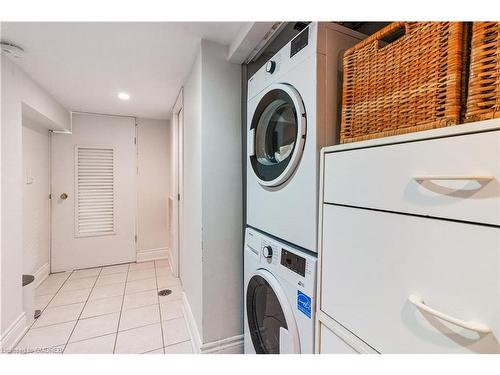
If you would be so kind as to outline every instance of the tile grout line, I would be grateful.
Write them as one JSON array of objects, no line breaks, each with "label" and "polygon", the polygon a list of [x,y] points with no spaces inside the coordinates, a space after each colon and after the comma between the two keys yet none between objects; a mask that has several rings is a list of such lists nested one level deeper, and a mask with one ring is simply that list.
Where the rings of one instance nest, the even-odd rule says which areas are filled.
[{"label": "tile grout line", "polygon": [[[40,309],[41,313],[39,317],[40,318],[42,314],[48,307],[48,306],[59,292],[64,285],[69,279],[69,278],[73,273],[75,271],[71,271],[71,272],[54,294],[43,309]],[[15,347],[13,348],[14,350],[17,346],[32,329],[37,329],[36,327],[34,328],[32,327],[36,324],[37,320],[38,319],[34,319],[34,320],[19,340]],[[36,296],[36,287],[35,289],[35,298]],[[44,328],[42,327],[41,327],[39,328]]]},{"label": "tile grout line", "polygon": [[[91,296],[97,285],[105,267],[101,267],[98,274],[95,277],[95,281],[90,289],[89,294],[83,305],[80,313],[76,320],[73,320],[66,322],[60,322],[36,328],[43,328],[55,325],[73,322],[74,321],[75,323],[65,344],[56,345],[56,347],[63,346],[63,352],[66,350],[76,329],[78,322],[84,319],[113,314],[115,313],[104,313],[93,316],[82,318],[84,310],[91,301],[99,300],[100,299],[91,300]],[[120,307],[120,311],[113,352],[116,350],[117,338],[118,333],[143,327],[150,325],[154,325],[159,323],[148,324],[138,327],[133,327],[120,331],[119,326],[124,305],[124,299],[126,294],[124,289],[122,297],[122,303]],[[157,295],[156,302],[149,305],[137,307],[129,310],[139,309],[157,304],[159,310],[160,322],[160,326],[162,337],[162,347],[154,350],[162,349],[165,353],[165,339],[163,335],[162,322],[162,317],[160,305],[160,297]],[[47,309],[54,299],[62,293],[61,291],[68,281],[70,281],[75,271],[73,270],[64,279],[62,283],[43,310]],[[156,294],[159,286],[158,279],[159,275],[157,271],[157,264],[153,260],[153,267],[151,268],[154,272],[154,276],[156,289],[147,290],[130,293],[131,295],[155,290]],[[109,335],[114,333],[108,333],[77,340],[74,342],[79,342]],[[130,265],[126,272],[126,278],[124,287],[125,289],[129,278],[130,267]],[[60,307],[83,303],[82,301],[78,302],[55,306],[53,307]],[[69,290],[70,293],[89,288]],[[112,297],[104,297],[99,299],[118,297],[120,296],[114,296]],[[122,283],[118,283],[106,284],[104,286]],[[133,281],[141,281],[146,279],[139,279]],[[30,326],[26,333],[33,327]],[[169,320],[176,318],[166,319]]]},{"label": "tile grout line", "polygon": [[[189,339],[187,340],[181,341],[176,343],[165,346],[163,349],[177,345],[189,342],[192,341]],[[149,351],[141,353],[142,354],[147,354],[154,351],[158,350],[160,349],[154,349]],[[166,354],[165,350],[164,353],[165,354]],[[176,353],[179,354],[181,353]]]},{"label": "tile grout line", "polygon": [[102,271],[102,267],[101,267],[87,298],[78,317],[72,330],[64,346],[62,353],[64,354],[64,353],[77,325],[84,310],[89,300],[93,290]]},{"label": "tile grout line", "polygon": [[[94,339],[115,334],[117,334],[112,332],[113,333],[108,333],[100,334],[96,336],[89,337],[71,342],[71,344]],[[157,323],[149,323],[138,327],[128,328],[124,330],[118,331],[118,333],[126,332],[129,331],[154,325],[159,324]],[[107,315],[111,315],[116,313],[109,313],[111,314],[105,314]],[[169,345],[168,346],[176,345],[177,343]],[[159,348],[157,349],[153,349],[150,351],[161,349]],[[188,340],[183,341],[181,342],[190,341],[189,338]],[[92,354],[90,353],[85,353],[88,354]],[[59,346],[61,345],[57,345],[55,346]]]},{"label": "tile grout line", "polygon": [[123,311],[124,299],[125,297],[128,280],[128,276],[130,271],[130,264],[132,263],[129,263],[129,265],[127,269],[127,274],[124,287],[122,299],[122,302],[119,315],[118,324],[117,324],[115,340],[113,348],[113,354],[115,354],[116,347],[119,330],[120,326],[122,313]]},{"label": "tile grout line", "polygon": [[[49,309],[78,304],[79,304],[85,301],[74,302],[58,305],[52,307],[48,307],[48,305],[57,294],[57,292],[42,311],[45,311],[45,309]],[[95,298],[88,301],[98,301],[104,299],[112,298],[116,297],[120,297],[120,295],[116,295],[116,296],[105,297]],[[95,288],[105,287],[118,284],[122,284],[122,282],[115,282],[117,283],[94,286],[96,287]],[[63,293],[67,293],[76,292],[87,289],[91,289],[91,293],[93,290],[93,288],[83,288],[85,289],[81,289],[71,290],[67,292],[63,292]],[[105,315],[109,313],[105,313],[103,314],[98,314],[101,315]],[[57,324],[59,323],[55,323],[53,324],[48,324],[51,325]],[[82,318],[85,319],[87,318]]]},{"label": "tile grout line", "polygon": [[158,283],[156,268],[157,265],[155,260],[154,262],[153,260],[155,275],[156,290],[157,294],[158,306],[160,321],[160,327],[162,339],[162,350],[165,355],[165,340],[163,330],[163,323],[161,310]]},{"label": "tile grout line", "polygon": [[[189,339],[182,341],[171,344],[164,347],[164,349],[177,345],[189,342],[190,344],[191,340],[192,339]],[[179,354],[185,354],[183,353],[176,353]],[[190,346],[191,347],[192,347],[191,343]],[[190,353],[193,354],[195,353]],[[166,355],[166,352],[165,353]]]},{"label": "tile grout line", "polygon": [[[105,312],[94,315],[84,317],[80,317],[79,320],[89,319],[112,314],[119,313],[119,311],[112,312]],[[149,303],[149,304],[131,308],[129,308],[122,311],[131,311],[148,307],[158,304],[159,302]],[[99,301],[105,299],[110,299],[112,298],[123,297],[119,295],[117,296],[106,297],[95,299],[89,300],[89,302]],[[36,329],[66,323],[73,321],[73,320],[68,321],[48,324],[41,327],[34,328]],[[138,294],[148,292],[155,291],[155,289],[150,289],[142,291],[139,292],[131,293],[125,296],[133,296],[134,294]],[[55,306],[56,307],[62,307],[74,305],[83,303],[84,301],[69,303],[68,304]],[[131,329],[143,327],[144,326],[137,326],[139,327],[129,328],[121,331],[126,331]],[[177,299],[173,299],[170,301],[176,301],[181,300],[178,298]],[[166,321],[171,320],[176,318],[163,319]],[[96,288],[100,288],[97,285]],[[151,324],[157,324],[156,322]],[[121,283],[115,283],[118,284],[123,284]],[[113,283],[109,285],[114,285]]]},{"label": "tile grout line", "polygon": [[[48,307],[53,300],[59,293],[66,283],[70,278],[74,271],[75,270],[73,270],[63,282],[52,297],[47,304],[41,311],[42,314]],[[36,288],[35,290],[35,297],[36,295]],[[37,321],[35,319],[35,321],[32,325]],[[30,327],[31,329],[31,326]]]},{"label": "tile grout line", "polygon": [[[82,318],[81,315],[77,320],[83,320],[95,318],[115,314],[120,312],[116,311],[114,312],[108,312],[90,316]],[[58,322],[49,324],[39,327],[31,328],[34,329],[39,329],[72,322],[76,320],[70,320],[68,321]],[[154,306],[157,302],[151,304],[140,306],[129,309],[123,311],[130,311],[147,307]],[[117,332],[124,332],[132,329],[141,328],[150,325],[159,323],[149,323],[147,324],[122,330]],[[80,301],[82,302],[78,302],[65,305],[55,306],[57,307],[61,307],[74,305],[83,303],[85,301]],[[121,296],[114,296],[112,297],[107,297],[99,299],[89,300],[89,302],[98,301],[98,300],[119,297]],[[173,317],[171,318],[165,319],[162,321],[168,321],[180,318],[181,317]],[[99,337],[111,334],[113,333],[108,333],[102,335],[94,336]],[[169,301],[178,301],[181,299],[177,298]],[[82,341],[90,339],[94,337],[89,338],[75,341]],[[154,291],[152,289],[143,292]],[[135,294],[137,293],[132,293],[128,296]],[[142,292],[138,292],[138,293],[142,293]]]}]

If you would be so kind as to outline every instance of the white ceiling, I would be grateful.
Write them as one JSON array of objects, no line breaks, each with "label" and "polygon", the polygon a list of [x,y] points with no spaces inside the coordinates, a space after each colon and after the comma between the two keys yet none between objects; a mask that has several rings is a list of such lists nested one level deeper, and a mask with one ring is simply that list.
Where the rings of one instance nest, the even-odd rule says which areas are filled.
[{"label": "white ceiling", "polygon": [[[168,117],[179,91],[193,64],[201,38],[227,45],[232,43],[246,23],[242,22],[162,22],[154,23],[114,22],[98,23],[94,22],[62,23],[53,22],[29,23],[2,23],[1,33],[2,39],[19,45],[25,49],[25,56],[15,62],[69,110],[135,116],[140,117],[164,119]],[[117,93],[122,91],[129,93],[131,98],[127,103],[117,99]]]}]

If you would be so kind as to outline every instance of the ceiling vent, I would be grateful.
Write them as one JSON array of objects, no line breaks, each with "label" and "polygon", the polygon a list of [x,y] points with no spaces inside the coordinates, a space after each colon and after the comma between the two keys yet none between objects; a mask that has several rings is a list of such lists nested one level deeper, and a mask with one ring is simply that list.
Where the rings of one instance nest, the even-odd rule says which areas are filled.
[{"label": "ceiling vent", "polygon": [[3,41],[1,41],[0,44],[2,53],[4,53],[8,56],[15,58],[19,58],[23,57],[24,53],[24,49],[21,47],[9,42]]}]

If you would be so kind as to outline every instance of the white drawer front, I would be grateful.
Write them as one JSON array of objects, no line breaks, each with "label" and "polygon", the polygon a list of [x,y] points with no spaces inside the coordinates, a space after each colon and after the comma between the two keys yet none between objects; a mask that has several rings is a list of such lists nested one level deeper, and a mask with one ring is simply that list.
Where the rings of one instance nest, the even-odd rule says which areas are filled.
[{"label": "white drawer front", "polygon": [[339,337],[336,334],[323,324],[320,323],[320,354],[357,354],[359,353],[355,350]]},{"label": "white drawer front", "polygon": [[[499,181],[500,167],[500,131],[488,132],[430,140],[330,153],[325,155],[324,202],[333,203],[454,219],[489,224],[500,225],[500,185]],[[487,179],[474,179],[478,177]]]},{"label": "white drawer front", "polygon": [[[345,327],[381,353],[500,353],[500,347],[495,337],[499,337],[499,274],[500,232],[498,228],[404,215],[329,205],[324,205],[321,295],[321,309]],[[455,326],[420,310],[407,300],[410,295],[420,296],[428,306],[458,319],[482,323],[492,328],[493,334],[480,335],[475,332]]]}]

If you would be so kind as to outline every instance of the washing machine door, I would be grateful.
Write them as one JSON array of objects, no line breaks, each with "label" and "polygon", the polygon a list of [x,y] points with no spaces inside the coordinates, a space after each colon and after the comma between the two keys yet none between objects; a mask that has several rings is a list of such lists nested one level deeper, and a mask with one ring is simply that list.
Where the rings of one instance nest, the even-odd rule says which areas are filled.
[{"label": "washing machine door", "polygon": [[263,269],[259,269],[253,274],[248,283],[246,297],[247,321],[252,342],[256,353],[259,354],[292,354],[300,353],[300,342],[296,324],[290,304],[284,292],[277,279],[269,272]]},{"label": "washing machine door", "polygon": [[254,172],[260,184],[264,186],[279,186],[288,180],[298,166],[303,151],[306,134],[306,115],[303,102],[297,90],[287,84],[274,84],[269,87],[258,103],[252,117],[249,137],[253,142],[248,150],[251,164]]}]

